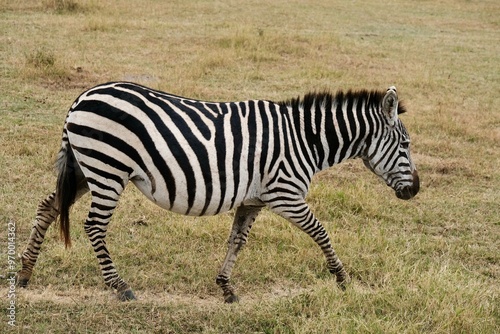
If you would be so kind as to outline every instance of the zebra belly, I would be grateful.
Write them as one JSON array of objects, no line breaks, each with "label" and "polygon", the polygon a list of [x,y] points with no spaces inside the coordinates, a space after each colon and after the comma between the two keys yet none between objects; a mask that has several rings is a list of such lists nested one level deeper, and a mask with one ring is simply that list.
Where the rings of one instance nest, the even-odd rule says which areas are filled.
[{"label": "zebra belly", "polygon": [[[258,206],[263,205],[255,191],[247,192],[243,192],[241,186],[238,191],[234,192],[234,187],[226,187],[217,192],[213,192],[208,200],[206,190],[208,185],[199,186],[200,191],[194,193],[194,197],[190,200],[190,196],[187,186],[179,180],[175,183],[175,194],[170,194],[165,184],[161,184],[157,179],[162,180],[161,176],[156,178],[154,174],[149,176],[143,170],[130,180],[147,198],[159,206],[170,211],[184,215],[197,216],[202,216],[215,215],[219,213],[228,211],[243,204],[246,205]],[[251,187],[248,189],[256,189],[256,187]]]}]

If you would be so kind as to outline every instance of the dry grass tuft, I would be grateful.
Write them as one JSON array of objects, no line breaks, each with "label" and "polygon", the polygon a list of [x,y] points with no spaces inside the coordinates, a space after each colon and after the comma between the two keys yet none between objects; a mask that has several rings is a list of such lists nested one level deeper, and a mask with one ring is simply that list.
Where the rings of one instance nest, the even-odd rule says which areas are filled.
[{"label": "dry grass tuft", "polygon": [[89,1],[81,0],[42,0],[41,5],[42,3],[42,10],[53,12],[57,14],[74,14],[83,13],[91,11],[97,7],[97,3],[93,0]]},{"label": "dry grass tuft", "polygon": [[78,3],[77,1],[71,0],[46,0],[42,1],[43,6],[45,9],[52,10],[58,13],[68,12],[72,13],[76,12],[81,9],[81,7]]}]

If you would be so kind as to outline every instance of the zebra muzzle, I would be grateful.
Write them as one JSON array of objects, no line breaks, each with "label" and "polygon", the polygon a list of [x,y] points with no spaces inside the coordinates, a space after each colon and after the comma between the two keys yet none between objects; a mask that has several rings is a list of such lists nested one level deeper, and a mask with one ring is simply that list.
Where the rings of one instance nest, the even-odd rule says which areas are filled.
[{"label": "zebra muzzle", "polygon": [[412,173],[413,181],[412,186],[408,186],[396,191],[396,195],[399,199],[408,200],[412,198],[419,192],[420,186],[419,177],[417,172],[416,170]]}]

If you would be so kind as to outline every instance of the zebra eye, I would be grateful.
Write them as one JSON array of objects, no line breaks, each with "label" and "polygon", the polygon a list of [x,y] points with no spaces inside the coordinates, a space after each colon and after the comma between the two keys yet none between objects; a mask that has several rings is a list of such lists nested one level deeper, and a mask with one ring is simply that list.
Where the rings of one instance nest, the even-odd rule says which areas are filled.
[{"label": "zebra eye", "polygon": [[409,146],[410,142],[406,141],[407,142],[401,142],[400,146],[404,149],[405,149],[405,150],[409,148]]}]

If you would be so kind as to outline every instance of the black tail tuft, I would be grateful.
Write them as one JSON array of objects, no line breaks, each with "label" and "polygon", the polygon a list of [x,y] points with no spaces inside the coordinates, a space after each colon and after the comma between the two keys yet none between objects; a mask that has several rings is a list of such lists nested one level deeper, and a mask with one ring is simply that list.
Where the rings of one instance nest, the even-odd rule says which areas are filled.
[{"label": "black tail tuft", "polygon": [[60,234],[65,243],[66,248],[71,247],[70,232],[69,210],[75,201],[77,193],[78,179],[77,174],[81,175],[80,167],[75,159],[72,149],[67,145],[61,148],[56,165],[58,172],[56,195],[56,207],[59,213],[60,219]]}]

